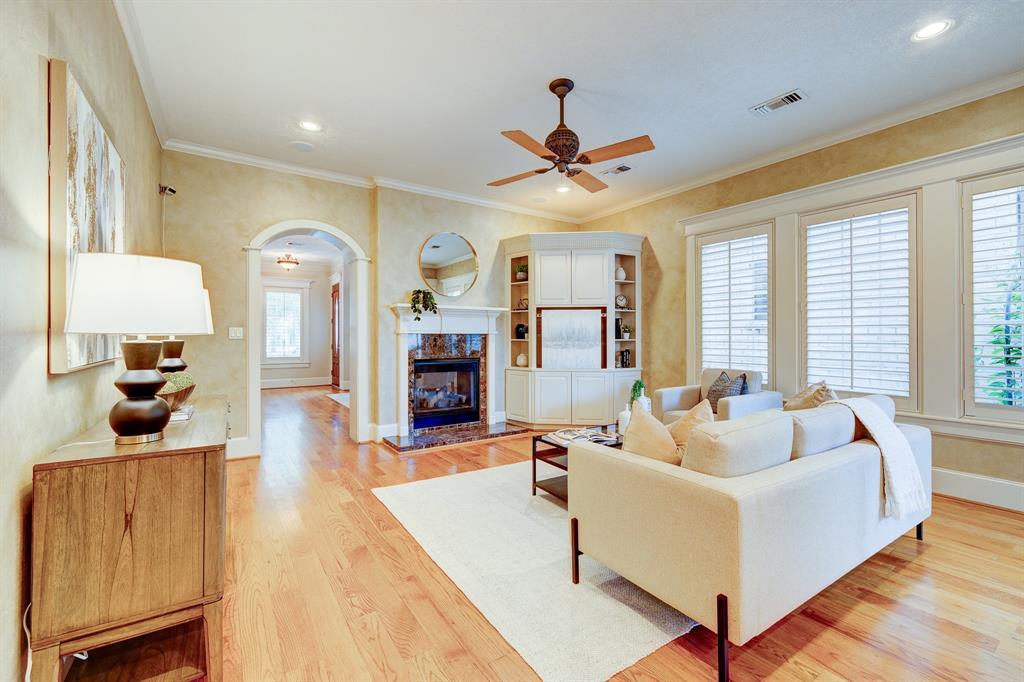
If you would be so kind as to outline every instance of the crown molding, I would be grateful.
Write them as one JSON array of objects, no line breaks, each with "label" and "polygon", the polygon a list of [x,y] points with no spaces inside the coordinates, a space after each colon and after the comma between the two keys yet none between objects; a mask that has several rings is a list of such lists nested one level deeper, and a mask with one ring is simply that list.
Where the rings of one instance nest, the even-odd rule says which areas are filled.
[{"label": "crown molding", "polygon": [[501,210],[575,224],[581,224],[581,219],[567,215],[536,210],[508,203],[450,191],[438,188],[411,183],[384,177],[374,177],[373,181],[377,187],[402,191]]},{"label": "crown molding", "polygon": [[276,171],[369,189],[375,185],[368,179],[363,177],[355,176],[288,163],[266,158],[203,145],[195,144],[172,138],[163,143],[163,148],[169,150]]},{"label": "crown molding", "polygon": [[586,216],[576,221],[582,224],[619,213],[728,178],[864,136],[891,127],[1020,87],[1024,86],[1024,69],[1003,76],[976,84],[964,89],[949,93],[871,120],[856,127],[825,135],[700,176],[684,182]]},{"label": "crown molding", "polygon": [[150,64],[147,51],[140,39],[141,34],[134,8],[130,0],[113,0],[114,9],[121,25],[122,31],[129,49],[150,115],[151,120],[156,131],[159,140],[163,143],[169,137],[169,132]]}]

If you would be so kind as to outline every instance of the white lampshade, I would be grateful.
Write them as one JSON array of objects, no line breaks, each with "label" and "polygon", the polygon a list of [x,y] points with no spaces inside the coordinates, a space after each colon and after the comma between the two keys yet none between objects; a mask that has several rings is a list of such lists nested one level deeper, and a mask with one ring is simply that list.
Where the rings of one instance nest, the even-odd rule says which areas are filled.
[{"label": "white lampshade", "polygon": [[83,253],[76,255],[65,328],[66,333],[128,334],[156,336],[210,334],[212,330],[208,300],[203,287],[201,267],[191,262],[155,257],[107,253]]},{"label": "white lampshade", "polygon": [[206,323],[206,330],[204,333],[211,336],[214,332],[212,317],[212,311],[210,302],[209,291],[205,288],[203,291],[205,307]]}]

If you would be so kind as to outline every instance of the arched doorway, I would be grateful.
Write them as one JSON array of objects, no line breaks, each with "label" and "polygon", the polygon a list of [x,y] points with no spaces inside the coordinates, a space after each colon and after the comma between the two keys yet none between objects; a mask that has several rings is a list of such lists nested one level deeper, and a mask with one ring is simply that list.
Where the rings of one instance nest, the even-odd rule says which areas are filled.
[{"label": "arched doorway", "polygon": [[356,443],[370,440],[369,417],[370,400],[369,395],[369,260],[364,249],[355,239],[335,226],[317,220],[297,219],[280,222],[265,229],[255,236],[247,247],[247,326],[249,330],[247,349],[247,425],[252,451],[260,452],[262,447],[260,358],[263,341],[261,282],[261,251],[267,243],[279,237],[305,235],[321,238],[351,252],[354,271],[352,299],[355,303],[355,329],[353,349],[355,358],[353,363],[350,414],[349,418],[350,436]]}]

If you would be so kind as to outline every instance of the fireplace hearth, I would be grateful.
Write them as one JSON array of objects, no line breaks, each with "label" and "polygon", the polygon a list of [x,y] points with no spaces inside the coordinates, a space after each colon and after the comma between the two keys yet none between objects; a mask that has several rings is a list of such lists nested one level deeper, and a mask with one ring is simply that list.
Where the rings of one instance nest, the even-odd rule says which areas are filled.
[{"label": "fireplace hearth", "polygon": [[480,422],[481,418],[480,405],[480,358],[447,358],[443,359],[414,359],[413,364],[413,379],[411,388],[410,405],[412,412],[412,427],[416,430]]}]

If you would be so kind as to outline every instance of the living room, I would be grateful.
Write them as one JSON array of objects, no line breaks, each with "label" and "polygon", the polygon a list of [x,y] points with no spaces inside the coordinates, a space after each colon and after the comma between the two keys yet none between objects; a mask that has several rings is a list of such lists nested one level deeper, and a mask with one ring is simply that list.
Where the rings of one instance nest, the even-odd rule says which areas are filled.
[{"label": "living room", "polygon": [[1024,401],[1021,351],[1024,278],[1024,8],[1017,2],[351,3],[15,1],[0,3],[2,276],[0,438],[10,471],[2,480],[0,543],[10,554],[0,589],[0,679],[144,679],[158,671],[170,679],[1019,679],[1024,673]]}]

